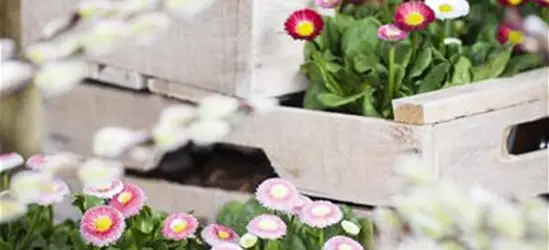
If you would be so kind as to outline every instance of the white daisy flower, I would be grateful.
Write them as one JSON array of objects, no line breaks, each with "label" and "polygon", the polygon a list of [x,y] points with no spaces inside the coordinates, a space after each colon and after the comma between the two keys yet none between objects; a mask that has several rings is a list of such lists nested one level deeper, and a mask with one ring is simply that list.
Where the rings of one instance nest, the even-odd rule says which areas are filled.
[{"label": "white daisy flower", "polygon": [[56,96],[64,93],[72,89],[77,84],[81,82],[88,74],[88,65],[82,61],[70,60],[72,61],[64,61],[52,62],[45,65],[38,71],[33,81],[46,97]]},{"label": "white daisy flower", "polygon": [[450,37],[448,37],[444,39],[443,42],[446,45],[462,45],[462,41],[458,38]]},{"label": "white daisy flower", "polygon": [[193,17],[199,13],[203,11],[212,5],[216,0],[164,0],[164,5],[167,10],[172,14],[181,17],[185,18],[189,18]]},{"label": "white daisy flower", "polygon": [[230,133],[231,127],[229,123],[221,120],[207,119],[205,120],[201,120],[194,122],[188,127],[188,131],[189,137],[195,144],[200,145],[207,145],[218,142]]},{"label": "white daisy flower", "polygon": [[23,86],[31,80],[34,74],[34,70],[30,64],[25,63],[13,60],[6,61],[0,61],[0,94],[5,92],[9,92]]},{"label": "white daisy flower", "polygon": [[435,12],[436,18],[442,20],[451,19],[455,19],[460,17],[465,16],[470,12],[470,6],[467,0],[426,0],[425,3],[427,5]]},{"label": "white daisy flower", "polygon": [[189,142],[189,138],[183,128],[175,125],[167,124],[159,124],[153,128],[152,134],[155,144],[160,150],[169,152],[176,150]]},{"label": "white daisy flower", "polygon": [[360,227],[356,224],[348,220],[342,220],[340,224],[343,230],[348,234],[354,236],[358,235],[360,232]]},{"label": "white daisy flower", "polygon": [[93,137],[93,152],[96,156],[114,158],[120,155],[130,147],[143,142],[147,140],[150,136],[144,131],[139,132],[130,130],[125,128],[117,127],[105,127],[96,132]]},{"label": "white daisy flower", "polygon": [[160,124],[164,124],[168,126],[178,126],[183,125],[191,120],[196,117],[196,110],[193,106],[189,105],[182,104],[180,105],[174,105],[164,108],[160,116],[159,121]]},{"label": "white daisy flower", "polygon": [[200,117],[210,119],[208,118],[218,119],[225,118],[235,113],[238,109],[240,104],[239,101],[234,98],[226,96],[220,95],[213,95],[205,98],[200,101],[198,108],[198,112]]},{"label": "white daisy flower", "polygon": [[137,17],[129,21],[128,26],[128,35],[132,38],[134,43],[138,45],[148,45],[153,42],[162,34],[168,30],[170,23],[170,18],[163,12],[153,12],[140,15]]},{"label": "white daisy flower", "polygon": [[110,52],[117,47],[126,36],[128,28],[127,24],[121,20],[102,20],[97,22],[92,29],[88,33],[83,35],[82,40],[82,44],[84,48],[86,53],[93,56],[98,56],[106,54]]},{"label": "white daisy flower", "polygon": [[55,61],[68,56],[73,53],[77,46],[77,42],[74,40],[65,39],[62,43],[48,42],[44,42],[31,45],[25,49],[25,56],[32,62],[38,64],[43,64],[51,61]]},{"label": "white daisy flower", "polygon": [[0,154],[0,173],[19,166],[23,164],[24,162],[24,158],[20,155],[16,153],[8,153],[6,154]]},{"label": "white daisy flower", "polygon": [[2,198],[0,198],[0,225],[6,223],[13,221],[19,218],[27,213],[27,205],[18,201],[14,199]]},{"label": "white daisy flower", "polygon": [[35,203],[39,201],[41,197],[43,185],[52,182],[52,175],[48,173],[44,172],[36,171],[22,171],[17,173],[11,178],[10,185],[10,191],[18,201],[28,204],[31,203]]},{"label": "white daisy flower", "polygon": [[119,162],[115,161],[93,158],[88,160],[79,168],[78,173],[78,177],[84,186],[105,187],[110,186],[114,180],[120,180],[124,172],[124,166]]},{"label": "white daisy flower", "polygon": [[239,242],[240,246],[241,246],[247,249],[250,248],[254,247],[257,243],[258,241],[258,237],[252,234],[248,233],[247,233],[240,238]]}]

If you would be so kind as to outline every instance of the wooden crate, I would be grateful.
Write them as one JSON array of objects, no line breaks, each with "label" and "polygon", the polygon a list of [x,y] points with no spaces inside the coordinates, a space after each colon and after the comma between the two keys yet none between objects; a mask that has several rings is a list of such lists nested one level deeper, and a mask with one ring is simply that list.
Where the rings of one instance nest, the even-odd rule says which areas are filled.
[{"label": "wooden crate", "polygon": [[[254,118],[250,121],[237,126],[226,142],[263,149],[277,172],[280,176],[296,184],[301,191],[309,195],[362,204],[388,204],[391,195],[399,191],[400,184],[393,174],[393,167],[397,156],[404,151],[417,150],[430,165],[438,176],[467,185],[481,185],[504,194],[513,194],[523,196],[534,195],[548,191],[548,150],[543,150],[521,155],[511,155],[507,153],[505,143],[511,126],[549,117],[548,97],[549,69],[545,68],[512,77],[447,89],[394,101],[396,121],[284,107],[280,107],[272,113]],[[105,125],[125,126],[131,128],[143,128],[155,121],[161,108],[174,101],[150,94],[142,94],[90,85],[82,85],[70,93],[49,103],[48,116],[51,140],[57,149],[73,151],[88,155],[91,148],[90,138],[94,131]]]},{"label": "wooden crate", "polygon": [[[191,21],[180,20],[173,23],[170,31],[149,47],[130,47],[119,49],[114,54],[90,59],[93,69],[91,77],[114,84],[135,89],[149,89],[154,92],[174,96],[200,95],[205,92],[215,92],[242,97],[257,96],[276,96],[299,91],[305,88],[307,81],[297,72],[303,60],[301,42],[294,41],[284,33],[283,24],[286,18],[293,11],[300,8],[315,5],[312,0],[279,1],[275,0],[221,0]],[[39,36],[41,27],[48,22],[69,12],[79,2],[70,0],[58,0],[52,5],[50,1],[36,0],[14,0],[22,3],[23,43],[27,44]]]}]

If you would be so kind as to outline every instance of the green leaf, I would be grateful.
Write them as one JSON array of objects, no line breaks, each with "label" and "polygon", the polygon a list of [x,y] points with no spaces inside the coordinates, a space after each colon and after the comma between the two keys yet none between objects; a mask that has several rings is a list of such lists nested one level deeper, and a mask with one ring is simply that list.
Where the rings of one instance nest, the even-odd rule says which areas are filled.
[{"label": "green leaf", "polygon": [[303,102],[303,107],[306,109],[317,110],[321,110],[325,108],[326,108],[326,106],[320,102],[317,98],[318,95],[322,93],[327,93],[328,92],[323,85],[315,82],[310,82],[308,87],[306,90]]},{"label": "green leaf", "polygon": [[423,93],[439,89],[441,86],[444,79],[449,68],[449,63],[445,62],[439,64],[432,68],[423,80],[422,80],[418,90],[418,93]]},{"label": "green leaf", "polygon": [[362,115],[366,116],[375,117],[381,117],[381,116],[376,109],[375,105],[374,92],[373,88],[367,86],[364,90],[364,97],[362,103],[362,107],[361,111]]},{"label": "green leaf", "polygon": [[478,81],[490,79],[498,77],[504,71],[508,61],[509,61],[512,52],[512,48],[507,48],[507,49],[491,53],[486,64],[474,67],[471,70],[473,77],[473,81]]},{"label": "green leaf", "polygon": [[348,27],[354,24],[355,20],[350,16],[349,15],[345,15],[338,13],[336,13],[335,18],[335,22],[338,27],[339,31],[343,33],[344,32],[345,32]]},{"label": "green leaf", "polygon": [[255,198],[251,198],[245,203],[243,208],[239,216],[238,222],[236,226],[232,227],[239,235],[243,235],[246,231],[246,227],[247,225],[252,219],[261,214],[271,214],[273,213],[266,208],[261,205]]},{"label": "green leaf", "polygon": [[412,64],[408,77],[410,79],[420,76],[428,67],[430,64],[432,60],[432,49],[429,47],[424,47],[419,53],[416,58]]},{"label": "green leaf", "polygon": [[339,54],[340,46],[340,40],[341,34],[337,25],[334,17],[328,16],[323,16],[324,24],[324,29],[320,35],[320,36],[316,38],[317,43],[319,43],[322,50],[329,50],[335,53]]},{"label": "green leaf", "polygon": [[474,44],[471,48],[469,57],[474,65],[480,65],[484,63],[491,49],[491,46],[487,43],[481,42],[477,42],[479,43]]},{"label": "green leaf", "polygon": [[342,52],[347,56],[352,55],[364,49],[372,51],[377,47],[378,41],[377,34],[377,30],[379,26],[379,22],[374,18],[365,18],[354,23],[345,30],[341,39]]},{"label": "green leaf", "polygon": [[318,50],[316,46],[313,42],[305,42],[304,45],[304,57],[306,61],[312,59],[312,54],[316,52],[318,52]]},{"label": "green leaf", "polygon": [[330,93],[322,93],[324,94],[319,94],[317,97],[320,102],[327,107],[333,108],[343,106],[353,102],[361,98],[364,94],[364,93],[355,94],[355,95],[347,97],[343,97]]},{"label": "green leaf", "polygon": [[446,62],[447,60],[441,52],[437,49],[433,47],[430,48],[432,55],[432,60],[442,62]]},{"label": "green leaf", "polygon": [[512,57],[507,65],[505,70],[502,76],[511,76],[521,72],[535,68],[543,65],[544,61],[544,56],[537,54],[525,54]]},{"label": "green leaf", "polygon": [[264,250],[283,250],[281,242],[277,240],[268,240],[265,245]]},{"label": "green leaf", "polygon": [[96,197],[87,195],[77,195],[72,203],[75,207],[79,208],[82,213],[96,206],[103,205],[105,204],[105,200],[101,198]]},{"label": "green leaf", "polygon": [[384,43],[380,43],[379,50],[380,55],[383,59],[386,65],[389,65],[389,53],[390,49],[392,46],[396,46],[395,53],[395,63],[403,67],[406,67],[410,61],[412,53],[412,49],[411,45],[403,43],[393,44],[386,42],[382,42]]},{"label": "green leaf", "polygon": [[3,249],[8,250],[12,250],[13,248],[13,246],[9,243],[5,241],[2,239],[0,239],[0,249],[5,250]]},{"label": "green leaf", "polygon": [[338,63],[334,62],[327,62],[326,64],[326,68],[329,72],[334,73],[338,73],[342,68],[343,70],[343,66]]},{"label": "green leaf", "polygon": [[135,227],[142,233],[147,234],[151,233],[154,229],[154,223],[152,219],[152,218],[147,217],[143,216],[138,216],[136,219],[136,223]]},{"label": "green leaf", "polygon": [[79,231],[75,230],[70,234],[71,241],[73,246],[77,249],[87,249],[87,245],[82,238]]},{"label": "green leaf", "polygon": [[472,65],[471,61],[467,58],[462,56],[458,59],[457,63],[453,66],[454,68],[453,74],[451,78],[450,85],[451,86],[456,86],[465,84],[470,83],[472,79],[471,72]]},{"label": "green leaf", "polygon": [[225,225],[232,228],[237,226],[238,224],[239,216],[244,208],[244,204],[242,202],[236,201],[232,201],[225,203],[221,210],[219,212],[217,216],[216,221],[217,223]]},{"label": "green leaf", "polygon": [[374,226],[373,222],[366,218],[361,218],[363,219],[359,219],[359,224],[361,228],[358,238],[359,241],[364,248],[364,250],[374,250],[374,243],[375,237]]},{"label": "green leaf", "polygon": [[373,53],[366,52],[362,52],[357,54],[357,55],[353,57],[353,62],[354,68],[357,72],[362,73],[375,69],[377,64],[378,64],[379,60],[378,56]]},{"label": "green leaf", "polygon": [[297,234],[293,234],[295,235],[292,235],[290,240],[288,244],[289,244],[289,246],[283,249],[300,250],[308,250],[302,238]]},{"label": "green leaf", "polygon": [[400,65],[395,65],[395,89],[398,90],[401,88],[403,80],[404,80],[406,72],[404,67]]}]

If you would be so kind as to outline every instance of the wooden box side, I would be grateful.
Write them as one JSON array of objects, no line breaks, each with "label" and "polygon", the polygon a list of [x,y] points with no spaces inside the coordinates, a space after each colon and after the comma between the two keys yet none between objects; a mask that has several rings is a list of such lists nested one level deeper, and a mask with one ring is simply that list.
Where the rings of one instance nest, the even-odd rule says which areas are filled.
[{"label": "wooden box side", "polygon": [[435,125],[433,131],[433,136],[435,161],[441,177],[467,185],[480,185],[504,194],[512,194],[522,196],[532,196],[548,192],[549,153],[548,149],[536,151],[522,155],[511,155],[507,153],[506,144],[510,128],[516,125],[549,117],[548,99],[543,99],[506,108],[458,119]]},{"label": "wooden box side", "polygon": [[544,68],[522,73],[512,77],[494,79],[478,83],[445,89],[424,94],[399,99],[393,101],[395,120],[399,122],[415,124],[432,124],[449,121],[459,118],[485,113],[491,111],[510,107],[540,100],[547,100],[549,93],[549,67]]},{"label": "wooden box side", "polygon": [[257,117],[237,128],[226,140],[229,142],[263,149],[277,173],[282,177],[292,182],[303,192],[318,197],[322,197],[361,204],[389,204],[390,195],[399,190],[400,186],[393,171],[396,157],[407,150],[419,150],[429,162],[432,155],[430,127],[399,124],[386,120],[282,107],[272,113]]}]

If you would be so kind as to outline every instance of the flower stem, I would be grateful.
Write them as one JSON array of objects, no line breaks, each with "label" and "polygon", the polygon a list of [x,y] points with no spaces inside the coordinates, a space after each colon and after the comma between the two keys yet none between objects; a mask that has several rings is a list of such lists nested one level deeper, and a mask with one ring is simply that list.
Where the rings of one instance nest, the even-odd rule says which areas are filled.
[{"label": "flower stem", "polygon": [[37,223],[41,213],[39,212],[41,211],[38,211],[34,213],[30,223],[30,228],[28,232],[26,234],[21,244],[18,249],[21,250],[27,250],[29,249],[29,245],[34,235],[34,232],[38,223]]},{"label": "flower stem", "polygon": [[51,223],[52,228],[54,225],[54,218],[53,207],[52,205],[48,205],[47,207],[48,217],[49,223]]},{"label": "flower stem", "polygon": [[385,88],[383,107],[384,108],[390,105],[392,99],[395,91],[394,89],[395,87],[395,64],[396,48],[393,43],[389,51],[389,82],[386,89]]},{"label": "flower stem", "polygon": [[320,229],[319,236],[319,249],[322,249],[324,244],[324,230],[322,229]]},{"label": "flower stem", "polygon": [[452,21],[448,19],[443,21],[443,28],[441,33],[440,42],[440,47],[443,52],[445,51],[445,48],[444,39],[452,36]]},{"label": "flower stem", "polygon": [[1,179],[0,190],[4,190],[9,188],[9,177],[7,172],[5,172],[0,174],[2,178]]},{"label": "flower stem", "polygon": [[417,54],[419,39],[419,31],[415,31],[411,33],[412,52],[411,59],[413,62],[416,54]]}]

